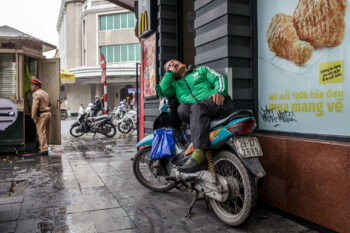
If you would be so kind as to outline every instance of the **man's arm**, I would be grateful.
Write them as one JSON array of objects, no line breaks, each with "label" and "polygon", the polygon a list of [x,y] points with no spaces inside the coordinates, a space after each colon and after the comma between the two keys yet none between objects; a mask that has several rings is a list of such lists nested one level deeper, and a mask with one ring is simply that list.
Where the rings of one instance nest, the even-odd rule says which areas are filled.
[{"label": "man's arm", "polygon": [[39,106],[39,98],[36,93],[33,93],[32,98],[33,96],[32,111],[32,118],[34,121],[34,123],[37,119],[37,113]]},{"label": "man's arm", "polygon": [[[163,95],[164,97],[171,98],[176,96],[176,93],[175,89],[173,85],[175,81],[175,73],[171,71],[169,71],[165,73],[162,80],[161,81],[160,86],[161,90],[161,93],[158,93],[158,95]],[[157,91],[159,92],[158,89]]]},{"label": "man's arm", "polygon": [[204,66],[199,68],[199,70],[207,79],[210,83],[214,85],[215,91],[216,94],[210,96],[217,105],[223,105],[225,98],[228,94],[228,89],[227,78],[223,76],[215,71],[207,67]]},{"label": "man's arm", "polygon": [[228,85],[227,78],[223,76],[215,71],[207,67],[204,66],[200,68],[210,83],[211,83],[215,86],[215,90],[216,94],[222,94],[223,96],[227,96],[228,94]]}]

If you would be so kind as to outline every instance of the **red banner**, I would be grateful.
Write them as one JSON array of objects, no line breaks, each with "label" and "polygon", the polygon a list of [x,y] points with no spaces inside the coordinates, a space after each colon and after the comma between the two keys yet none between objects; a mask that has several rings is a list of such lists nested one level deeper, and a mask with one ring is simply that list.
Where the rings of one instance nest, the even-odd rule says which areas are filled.
[{"label": "red banner", "polygon": [[100,63],[102,71],[101,72],[101,82],[103,82],[103,84],[106,80],[106,63],[105,58],[102,52],[100,58]]}]

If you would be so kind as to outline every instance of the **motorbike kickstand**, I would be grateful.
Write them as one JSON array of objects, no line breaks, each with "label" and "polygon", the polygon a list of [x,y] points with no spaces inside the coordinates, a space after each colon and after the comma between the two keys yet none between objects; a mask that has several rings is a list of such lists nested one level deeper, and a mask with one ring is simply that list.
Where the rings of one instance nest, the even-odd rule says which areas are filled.
[{"label": "motorbike kickstand", "polygon": [[206,209],[208,212],[209,208],[209,199],[206,195],[204,198],[206,206]]},{"label": "motorbike kickstand", "polygon": [[94,139],[96,135],[96,131],[93,136]]},{"label": "motorbike kickstand", "polygon": [[187,214],[185,217],[185,218],[189,218],[192,214],[192,210],[197,200],[198,200],[199,192],[196,191],[194,196],[193,198]]}]

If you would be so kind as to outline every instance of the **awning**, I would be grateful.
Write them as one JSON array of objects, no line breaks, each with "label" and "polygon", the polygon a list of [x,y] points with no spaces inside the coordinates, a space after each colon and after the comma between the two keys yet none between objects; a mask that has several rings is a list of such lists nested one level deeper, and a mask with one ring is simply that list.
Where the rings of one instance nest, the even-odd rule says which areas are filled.
[{"label": "awning", "polygon": [[76,81],[75,75],[70,72],[67,70],[61,69],[60,76],[61,80],[61,84],[74,84]]}]

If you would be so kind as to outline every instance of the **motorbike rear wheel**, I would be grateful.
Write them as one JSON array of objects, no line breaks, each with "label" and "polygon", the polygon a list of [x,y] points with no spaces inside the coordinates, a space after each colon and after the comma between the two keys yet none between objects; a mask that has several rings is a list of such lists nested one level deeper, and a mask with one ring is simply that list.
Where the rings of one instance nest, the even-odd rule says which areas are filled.
[{"label": "motorbike rear wheel", "polygon": [[70,133],[72,136],[77,138],[83,135],[85,133],[81,131],[81,127],[80,125],[76,125],[72,127],[71,126]]},{"label": "motorbike rear wheel", "polygon": [[157,192],[165,192],[170,190],[175,187],[175,183],[170,181],[165,180],[165,176],[161,174],[163,168],[159,162],[159,160],[151,160],[150,157],[151,151],[151,147],[145,147],[137,152],[133,160],[133,171],[137,179],[142,185],[151,190]]},{"label": "motorbike rear wheel", "polygon": [[[111,138],[115,136],[116,134],[116,130],[115,126],[111,123],[107,123],[103,125],[102,128],[102,129],[104,133],[103,133],[107,138]],[[108,133],[107,131],[108,129]]]},{"label": "motorbike rear wheel", "polygon": [[224,222],[229,225],[236,226],[240,225],[246,221],[251,215],[256,205],[257,199],[257,192],[254,180],[252,176],[239,158],[228,151],[221,151],[213,157],[213,165],[215,173],[220,175],[232,181],[230,185],[230,195],[227,201],[222,203],[210,198],[210,204],[216,215]]},{"label": "motorbike rear wheel", "polygon": [[61,120],[64,120],[68,118],[68,114],[66,113],[61,113]]}]

